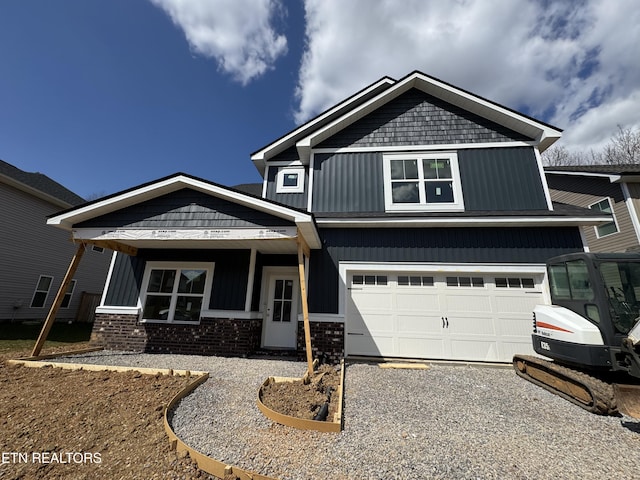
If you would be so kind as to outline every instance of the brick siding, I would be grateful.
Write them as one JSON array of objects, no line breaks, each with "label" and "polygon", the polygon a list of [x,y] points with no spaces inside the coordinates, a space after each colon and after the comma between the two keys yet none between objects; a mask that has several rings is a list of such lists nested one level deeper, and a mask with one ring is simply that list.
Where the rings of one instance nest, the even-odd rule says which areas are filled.
[{"label": "brick siding", "polygon": [[[311,341],[313,358],[325,363],[335,364],[339,363],[344,356],[344,324],[337,322],[310,322]],[[297,343],[298,355],[301,360],[306,359],[304,330],[304,326],[303,322],[298,322],[298,328]]]},{"label": "brick siding", "polygon": [[112,350],[158,353],[231,356],[246,356],[257,350],[260,346],[262,319],[203,318],[199,325],[154,323],[141,323],[135,315],[97,314],[91,337],[91,343]]}]

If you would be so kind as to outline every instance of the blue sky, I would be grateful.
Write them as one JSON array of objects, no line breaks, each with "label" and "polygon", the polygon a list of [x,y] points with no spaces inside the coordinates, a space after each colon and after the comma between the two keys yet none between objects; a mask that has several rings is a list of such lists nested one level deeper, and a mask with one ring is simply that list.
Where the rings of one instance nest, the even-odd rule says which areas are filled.
[{"label": "blue sky", "polygon": [[228,185],[261,181],[248,156],[301,123],[386,74],[397,79],[416,69],[565,129],[563,145],[572,150],[598,148],[621,127],[640,128],[640,63],[636,54],[640,38],[640,5],[636,0],[586,1],[469,0],[463,3],[419,0],[303,0],[298,1],[250,0],[2,0],[0,12],[0,158],[26,171],[42,172],[83,197],[109,194],[180,171]]}]

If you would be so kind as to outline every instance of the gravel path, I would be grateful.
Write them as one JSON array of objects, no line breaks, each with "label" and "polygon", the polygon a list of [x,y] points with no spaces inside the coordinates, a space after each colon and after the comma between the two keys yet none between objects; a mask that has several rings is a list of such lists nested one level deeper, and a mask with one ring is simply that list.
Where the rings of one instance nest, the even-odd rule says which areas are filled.
[{"label": "gravel path", "polygon": [[306,363],[274,360],[99,352],[69,359],[76,362],[202,370],[211,372],[209,380],[180,402],[174,412],[172,422],[175,433],[189,445],[217,459],[252,471],[282,479],[398,479],[417,478],[478,479],[639,478],[638,461],[640,457],[640,422],[627,417],[604,417],[593,415],[519,378],[509,369],[468,366],[433,365],[427,370],[403,370],[381,369],[374,364],[347,363],[345,385],[344,430],[338,434],[301,431],[273,423],[262,416],[255,404],[258,387],[269,376],[302,376]]}]

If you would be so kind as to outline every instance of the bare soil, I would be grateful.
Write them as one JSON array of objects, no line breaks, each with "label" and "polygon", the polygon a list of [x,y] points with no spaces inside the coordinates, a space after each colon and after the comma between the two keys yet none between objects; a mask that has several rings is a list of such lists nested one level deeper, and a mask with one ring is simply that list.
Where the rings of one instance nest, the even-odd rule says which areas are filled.
[{"label": "bare soil", "polygon": [[0,355],[0,479],[45,479],[49,480],[76,479],[211,479],[216,478],[198,470],[195,464],[188,458],[180,458],[171,450],[163,426],[163,408],[189,380],[184,377],[143,375],[138,373],[72,371],[53,368],[30,368],[5,364],[5,360],[29,354],[27,352]]},{"label": "bare soil", "polygon": [[264,405],[277,412],[298,418],[312,420],[321,408],[328,398],[327,392],[329,388],[332,393],[330,397],[328,414],[325,421],[333,421],[339,403],[338,388],[340,384],[340,370],[335,367],[327,365],[322,365],[312,375],[308,384],[303,383],[302,379],[291,382],[282,382],[272,383],[263,388],[262,395],[262,401]]}]

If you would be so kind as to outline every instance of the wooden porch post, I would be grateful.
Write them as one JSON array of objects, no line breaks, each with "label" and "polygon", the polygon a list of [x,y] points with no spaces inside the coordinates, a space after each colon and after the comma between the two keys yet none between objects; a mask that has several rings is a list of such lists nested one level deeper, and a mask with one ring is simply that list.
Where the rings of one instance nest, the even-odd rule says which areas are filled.
[{"label": "wooden porch post", "polygon": [[81,242],[69,266],[62,283],[58,291],[38,338],[31,355],[35,357],[39,355],[49,333],[55,319],[55,317],[61,305],[69,285],[77,269],[79,263],[85,251],[85,245]]},{"label": "wooden porch post", "polygon": [[310,252],[309,248],[301,237],[300,232],[298,232],[297,243],[299,275],[301,294],[303,314],[305,341],[306,356],[308,365],[308,374],[310,377],[313,373],[313,359],[311,343],[311,339],[307,296],[304,259],[305,255],[310,256]]}]

